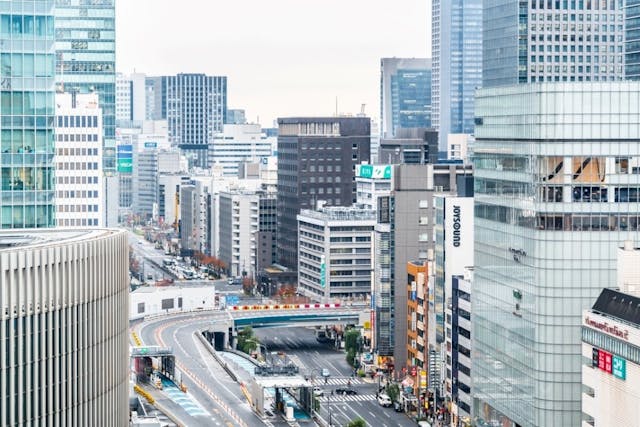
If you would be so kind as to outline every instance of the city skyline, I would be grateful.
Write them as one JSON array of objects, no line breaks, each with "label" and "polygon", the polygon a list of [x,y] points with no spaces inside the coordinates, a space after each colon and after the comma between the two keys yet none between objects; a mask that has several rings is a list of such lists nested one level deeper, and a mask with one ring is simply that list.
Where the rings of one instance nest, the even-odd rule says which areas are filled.
[{"label": "city skyline", "polygon": [[[277,12],[270,3],[255,2],[250,5],[252,13],[247,13],[247,4],[225,4],[224,8],[197,5],[212,13],[192,14],[197,4],[192,0],[187,0],[181,9],[169,8],[166,0],[152,3],[146,0],[135,2],[120,2],[117,9],[117,70],[124,73],[141,72],[151,76],[181,73],[202,73],[228,76],[229,108],[244,108],[249,122],[259,122],[265,127],[275,127],[274,122],[278,117],[297,116],[330,116],[337,112],[354,115],[360,112],[361,104],[366,104],[365,114],[378,120],[379,110],[379,62],[381,57],[430,57],[430,27],[431,1],[401,0],[391,4],[381,1],[342,4],[336,0],[324,1],[309,20],[308,5],[288,0],[277,2],[283,12]],[[218,51],[217,55],[202,55],[209,50]],[[175,28],[168,22],[180,22],[183,17],[185,24],[175,24]],[[206,21],[214,16],[214,26]],[[295,54],[284,54],[283,50],[291,50]]]}]

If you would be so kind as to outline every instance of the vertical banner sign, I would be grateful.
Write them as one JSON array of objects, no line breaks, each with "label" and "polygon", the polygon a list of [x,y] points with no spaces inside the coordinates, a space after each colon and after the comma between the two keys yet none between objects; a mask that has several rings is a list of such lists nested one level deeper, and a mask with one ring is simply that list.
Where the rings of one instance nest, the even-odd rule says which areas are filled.
[{"label": "vertical banner sign", "polygon": [[421,370],[420,373],[420,388],[426,389],[427,387],[427,371],[425,370]]},{"label": "vertical banner sign", "polygon": [[625,359],[622,358],[617,356],[613,356],[612,368],[612,372],[614,376],[620,379],[625,380],[626,380],[626,363]]},{"label": "vertical banner sign", "polygon": [[325,276],[326,267],[325,266],[325,256],[323,255],[321,256],[320,273],[320,284],[322,288],[324,288],[326,283]]}]

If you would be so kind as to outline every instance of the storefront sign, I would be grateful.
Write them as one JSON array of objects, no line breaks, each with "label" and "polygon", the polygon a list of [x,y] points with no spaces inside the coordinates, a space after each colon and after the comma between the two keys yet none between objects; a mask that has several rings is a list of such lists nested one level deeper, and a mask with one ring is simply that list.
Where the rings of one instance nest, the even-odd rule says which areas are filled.
[{"label": "storefront sign", "polygon": [[461,209],[459,205],[453,205],[453,247],[459,247],[461,239]]},{"label": "storefront sign", "polygon": [[614,376],[620,379],[625,380],[626,380],[626,360],[622,358],[617,356],[613,356],[612,372]]},{"label": "storefront sign", "polygon": [[592,319],[587,315],[585,318],[585,323],[590,326],[597,329],[623,339],[628,340],[628,336],[629,332],[626,330],[621,329],[614,325],[610,325],[606,322],[602,321],[599,321]]},{"label": "storefront sign", "polygon": [[610,353],[600,349],[594,348],[592,350],[592,367],[597,368],[614,376],[622,380],[626,380],[626,360],[618,356],[613,355]]}]

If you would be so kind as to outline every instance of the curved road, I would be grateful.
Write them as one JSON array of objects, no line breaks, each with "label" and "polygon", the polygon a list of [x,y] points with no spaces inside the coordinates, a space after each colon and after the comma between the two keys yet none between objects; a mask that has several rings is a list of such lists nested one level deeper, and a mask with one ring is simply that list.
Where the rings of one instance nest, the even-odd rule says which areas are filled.
[{"label": "curved road", "polygon": [[144,344],[172,347],[176,360],[177,367],[182,373],[182,381],[187,387],[189,395],[206,411],[207,415],[196,415],[183,420],[186,426],[236,426],[247,427],[273,425],[270,421],[262,420],[252,411],[239,386],[207,352],[204,346],[193,333],[196,331],[208,327],[213,321],[227,318],[226,312],[217,311],[177,315],[149,320],[134,327]]}]

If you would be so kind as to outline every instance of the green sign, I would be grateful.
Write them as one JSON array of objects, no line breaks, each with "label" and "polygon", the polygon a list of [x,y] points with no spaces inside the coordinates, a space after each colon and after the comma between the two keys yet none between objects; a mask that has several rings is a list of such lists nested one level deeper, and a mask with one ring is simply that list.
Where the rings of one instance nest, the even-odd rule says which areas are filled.
[{"label": "green sign", "polygon": [[325,286],[325,273],[326,269],[325,264],[325,260],[324,256],[321,257],[320,272],[320,284],[323,289]]},{"label": "green sign", "polygon": [[117,168],[118,172],[131,173],[132,173],[133,166],[131,158],[118,158],[117,161]]},{"label": "green sign", "polygon": [[356,165],[356,175],[357,177],[377,179],[391,179],[392,173],[392,165]]},{"label": "green sign", "polygon": [[626,380],[626,360],[617,356],[613,355],[612,368],[612,374],[616,377],[623,380]]}]

